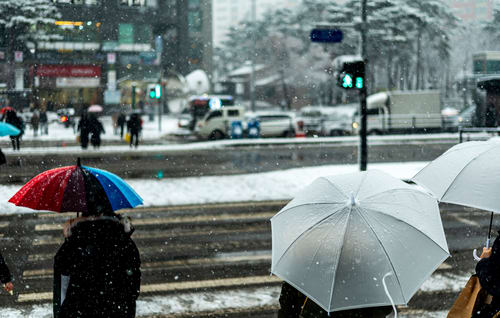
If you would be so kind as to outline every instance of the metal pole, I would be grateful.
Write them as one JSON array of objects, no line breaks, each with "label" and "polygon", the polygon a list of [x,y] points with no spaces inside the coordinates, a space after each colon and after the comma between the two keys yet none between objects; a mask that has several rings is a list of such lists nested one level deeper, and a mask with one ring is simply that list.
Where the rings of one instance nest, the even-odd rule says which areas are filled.
[{"label": "metal pole", "polygon": [[367,104],[366,100],[367,94],[367,80],[368,78],[367,73],[366,44],[366,34],[367,12],[367,0],[361,0],[361,14],[362,22],[360,35],[360,42],[361,56],[365,64],[365,75],[364,84],[359,93],[360,99],[360,114],[361,118],[360,129],[360,134],[359,153],[358,158],[360,171],[366,171],[367,167],[368,148],[367,145]]},{"label": "metal pole", "polygon": [[134,83],[132,83],[131,88],[131,107],[133,111],[135,109],[136,99],[136,84]]},{"label": "metal pole", "polygon": [[[251,67],[250,90],[250,104],[252,112],[255,112],[256,108],[255,93],[255,58],[256,38],[255,29],[252,35],[252,47],[253,45],[251,52]],[[256,23],[256,0],[252,0],[251,16],[252,22],[255,27]]]}]

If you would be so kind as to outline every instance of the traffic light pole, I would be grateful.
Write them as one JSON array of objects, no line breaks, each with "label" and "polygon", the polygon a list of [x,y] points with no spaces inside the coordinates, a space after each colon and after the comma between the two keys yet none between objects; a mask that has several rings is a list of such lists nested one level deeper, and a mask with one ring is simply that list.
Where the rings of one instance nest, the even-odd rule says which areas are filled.
[{"label": "traffic light pole", "polygon": [[[367,171],[367,165],[368,149],[367,140],[367,77],[369,77],[365,75],[364,84],[359,91],[360,103],[360,137],[358,158],[360,171]],[[361,56],[365,64],[365,74],[367,74],[366,44],[366,40],[367,6],[367,0],[361,0],[361,15],[362,21],[360,33],[360,40]]]}]

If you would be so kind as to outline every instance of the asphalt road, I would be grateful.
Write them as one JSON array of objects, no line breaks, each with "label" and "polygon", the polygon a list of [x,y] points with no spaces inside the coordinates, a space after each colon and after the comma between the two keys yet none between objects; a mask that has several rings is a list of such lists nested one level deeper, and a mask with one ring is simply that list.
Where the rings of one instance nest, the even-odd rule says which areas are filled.
[{"label": "asphalt road", "polygon": [[[79,152],[29,153],[20,152],[7,154],[7,164],[0,168],[0,183],[25,183],[37,174],[49,169],[67,165],[74,165],[77,157],[82,157],[83,164],[100,168],[113,172],[124,178],[155,178],[160,171],[165,178],[196,176],[219,175],[230,175],[246,173],[262,172],[300,167],[339,164],[356,164],[358,159],[358,147],[357,142],[336,142],[314,143],[224,146],[212,149],[168,150],[150,150],[146,148],[115,153],[100,151]],[[433,160],[455,144],[454,140],[434,140],[422,141],[400,140],[388,140],[381,143],[370,143],[368,162],[384,162],[428,161]]]},{"label": "asphalt road", "polygon": [[[251,291],[255,288],[268,286],[279,291],[280,280],[269,276],[271,257],[271,232],[269,218],[282,208],[287,202],[245,202],[241,203],[145,208],[123,211],[131,217],[136,228],[133,237],[141,253],[143,275],[140,300],[157,295],[168,297],[173,294],[193,292],[210,293],[216,291]],[[0,292],[0,307],[27,308],[35,304],[51,303],[53,256],[62,242],[61,224],[72,214],[37,213],[24,215],[0,216],[0,247],[16,279],[14,297]],[[442,205],[442,218],[448,242],[452,256],[433,275],[470,275],[473,271],[475,264],[471,254],[472,249],[481,245],[484,240],[489,219],[483,212],[451,205]],[[412,317],[424,317],[426,312],[449,309],[456,296],[456,291],[444,289],[436,292],[418,292],[411,301],[408,308],[401,308],[402,313]],[[158,315],[149,317],[275,317],[277,303],[267,306],[249,309],[220,309],[199,313]]]}]

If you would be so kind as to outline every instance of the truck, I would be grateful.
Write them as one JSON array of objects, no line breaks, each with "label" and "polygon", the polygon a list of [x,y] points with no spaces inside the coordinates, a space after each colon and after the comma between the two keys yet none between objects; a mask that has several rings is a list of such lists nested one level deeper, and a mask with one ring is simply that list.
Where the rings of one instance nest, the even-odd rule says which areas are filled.
[{"label": "truck", "polygon": [[[443,126],[443,121],[441,113],[441,103],[440,92],[437,90],[422,90],[420,91],[389,91],[376,93],[367,97],[367,133],[374,135],[393,133],[442,132]],[[359,111],[354,114],[353,129],[353,133],[359,133],[360,127],[360,120]]]}]

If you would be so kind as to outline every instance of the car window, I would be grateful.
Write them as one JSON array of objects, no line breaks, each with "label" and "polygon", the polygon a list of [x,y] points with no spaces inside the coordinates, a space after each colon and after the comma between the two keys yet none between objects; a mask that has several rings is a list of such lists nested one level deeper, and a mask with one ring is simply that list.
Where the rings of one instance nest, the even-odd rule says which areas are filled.
[{"label": "car window", "polygon": [[237,110],[228,110],[227,115],[228,113],[228,117],[235,117],[239,116],[239,110],[235,109]]},{"label": "car window", "polygon": [[210,113],[209,114],[206,119],[207,121],[213,119],[211,118],[222,117],[222,112],[220,111],[214,111]]}]

